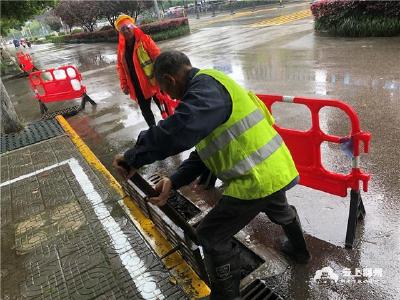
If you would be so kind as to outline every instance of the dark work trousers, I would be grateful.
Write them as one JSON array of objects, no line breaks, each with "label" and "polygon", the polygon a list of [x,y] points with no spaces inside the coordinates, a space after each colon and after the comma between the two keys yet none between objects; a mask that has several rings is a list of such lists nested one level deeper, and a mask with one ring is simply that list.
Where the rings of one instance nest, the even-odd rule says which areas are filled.
[{"label": "dark work trousers", "polygon": [[[130,43],[126,43],[125,57],[128,67],[133,86],[134,86],[136,97],[143,116],[146,122],[149,127],[155,124],[155,119],[153,113],[151,109],[151,99],[145,99],[140,84],[138,77],[135,71],[134,61],[133,58],[134,44],[135,40]],[[155,94],[152,98],[160,110],[161,111],[160,103]]]},{"label": "dark work trousers", "polygon": [[199,240],[205,252],[209,255],[222,255],[231,252],[232,248],[232,237],[244,227],[261,212],[265,213],[269,218],[273,222],[280,225],[287,225],[294,221],[296,215],[294,210],[288,205],[285,190],[283,189],[264,198],[252,200],[242,200],[227,196],[223,196],[211,211],[206,215],[197,228],[197,232]]},{"label": "dark work trousers", "polygon": [[[137,94],[137,98],[139,106],[141,110],[141,112],[145,120],[149,127],[153,125],[155,125],[155,119],[153,113],[151,109],[151,99],[146,99],[144,98],[142,93],[140,91],[140,97],[138,92]],[[152,98],[156,104],[159,109],[161,110],[160,104],[158,98],[154,95]]]}]

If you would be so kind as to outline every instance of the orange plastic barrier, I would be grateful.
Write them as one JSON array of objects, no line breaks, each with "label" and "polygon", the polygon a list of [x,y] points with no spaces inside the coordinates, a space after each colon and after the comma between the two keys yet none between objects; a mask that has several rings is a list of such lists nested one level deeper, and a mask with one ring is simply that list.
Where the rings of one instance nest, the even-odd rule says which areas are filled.
[{"label": "orange plastic barrier", "polygon": [[51,69],[39,71],[31,73],[29,77],[31,85],[36,94],[36,98],[43,102],[53,102],[71,100],[82,97],[86,92],[86,88],[82,83],[82,76],[74,66],[63,66],[56,69]]},{"label": "orange plastic barrier", "polygon": [[162,92],[158,92],[156,95],[156,96],[160,103],[161,109],[161,114],[163,119],[165,119],[169,116],[173,114],[174,114],[175,108],[179,105],[179,101],[171,98],[168,94]]},{"label": "orange plastic barrier", "polygon": [[[272,111],[272,105],[277,102],[284,102],[302,104],[306,106],[311,111],[312,127],[307,131],[302,131],[280,127],[281,126],[273,125],[284,140],[292,155],[300,175],[300,184],[315,189],[343,197],[347,196],[348,189],[351,189],[349,213],[345,245],[347,249],[353,247],[358,220],[365,218],[365,209],[362,200],[360,190],[360,180],[363,184],[363,189],[366,193],[368,189],[368,182],[371,176],[360,169],[359,164],[359,157],[362,150],[367,154],[369,150],[369,144],[371,137],[370,133],[361,131],[358,117],[355,111],[347,104],[339,100],[329,100],[287,96],[269,95],[257,95],[265,104],[271,113]],[[328,142],[340,144],[352,154],[352,168],[349,174],[336,173],[326,170],[322,164],[321,157],[321,143]],[[351,122],[351,131],[348,136],[342,137],[327,134],[322,131],[320,127],[319,111],[324,107],[333,107],[342,110],[349,118]],[[359,149],[363,143],[363,149]]]},{"label": "orange plastic barrier", "polygon": [[72,66],[62,66],[55,69],[50,69],[34,72],[29,75],[31,86],[41,106],[42,113],[47,110],[46,106],[42,103],[73,100],[82,97],[82,101],[80,109],[84,108],[86,102],[90,102],[93,106],[97,104],[86,94],[86,88],[82,83],[82,77],[76,67]]},{"label": "orange plastic barrier", "polygon": [[[276,102],[290,102],[304,105],[311,111],[312,125],[309,131],[302,131],[284,128],[274,125],[276,129],[282,137],[290,150],[300,175],[300,184],[338,196],[345,197],[349,188],[353,190],[359,190],[359,182],[362,181],[364,192],[368,190],[369,175],[360,170],[359,166],[360,144],[364,144],[363,152],[368,153],[370,138],[370,134],[366,132],[361,131],[359,121],[356,113],[350,106],[343,102],[338,100],[332,100],[314,99],[298,97],[289,97],[274,95],[257,95],[266,105],[271,112],[272,105]],[[335,173],[331,171],[326,170],[322,164],[321,157],[321,143],[328,142],[340,144],[345,142],[352,144],[352,169],[350,174]],[[352,127],[349,136],[341,137],[327,134],[322,131],[320,127],[319,112],[323,107],[332,107],[339,108],[347,114],[351,122]]]},{"label": "orange plastic barrier", "polygon": [[16,54],[19,66],[25,72],[30,72],[37,69],[33,64],[32,59],[28,53],[24,53],[23,51],[18,51]]}]

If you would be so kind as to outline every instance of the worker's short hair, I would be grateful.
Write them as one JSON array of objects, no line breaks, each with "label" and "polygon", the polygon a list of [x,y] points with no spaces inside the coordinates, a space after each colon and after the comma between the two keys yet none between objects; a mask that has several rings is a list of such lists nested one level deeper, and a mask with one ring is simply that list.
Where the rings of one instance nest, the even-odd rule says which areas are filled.
[{"label": "worker's short hair", "polygon": [[171,51],[166,51],[161,53],[157,58],[154,64],[154,74],[157,81],[160,82],[162,79],[164,74],[168,74],[173,76],[176,75],[183,65],[191,66],[191,63],[188,57],[183,53],[179,51],[173,50],[169,50]]}]

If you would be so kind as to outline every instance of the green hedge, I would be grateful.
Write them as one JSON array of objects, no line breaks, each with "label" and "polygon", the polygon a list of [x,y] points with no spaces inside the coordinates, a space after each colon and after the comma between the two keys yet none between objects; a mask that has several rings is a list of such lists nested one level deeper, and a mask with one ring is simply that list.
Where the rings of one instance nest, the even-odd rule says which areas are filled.
[{"label": "green hedge", "polygon": [[370,36],[395,36],[400,35],[400,2],[396,1],[359,1],[337,0],[325,0],[314,3],[311,7],[315,20],[315,29],[320,32],[327,32],[334,35],[341,36],[359,37]]},{"label": "green hedge", "polygon": [[[222,4],[219,4],[219,9],[222,10],[237,10],[245,8],[254,7],[262,5],[266,5],[271,4],[272,1],[270,0],[248,0],[246,1],[238,1],[226,2]],[[277,2],[279,2],[279,0],[274,1]]]},{"label": "green hedge", "polygon": [[155,41],[160,41],[174,38],[182,36],[190,33],[190,30],[189,25],[184,25],[177,28],[168,29],[168,30],[162,32],[151,34],[152,39]]},{"label": "green hedge", "polygon": [[[176,19],[171,19],[149,24],[145,24],[139,27],[147,34],[148,34],[156,41],[164,40],[184,35],[190,33],[190,30],[187,18],[178,18]],[[85,32],[69,35],[54,37],[49,37],[49,41],[56,43],[86,43],[109,42],[118,42],[118,34],[113,28],[108,30],[103,30],[92,32]]]},{"label": "green hedge", "polygon": [[350,16],[352,17],[347,17],[340,22],[338,22],[334,25],[319,21],[315,21],[315,30],[322,32],[328,32],[332,34],[337,36],[358,37],[375,36],[377,37],[394,36],[400,35],[400,20],[397,18],[389,18],[378,16],[373,17],[363,16]]}]

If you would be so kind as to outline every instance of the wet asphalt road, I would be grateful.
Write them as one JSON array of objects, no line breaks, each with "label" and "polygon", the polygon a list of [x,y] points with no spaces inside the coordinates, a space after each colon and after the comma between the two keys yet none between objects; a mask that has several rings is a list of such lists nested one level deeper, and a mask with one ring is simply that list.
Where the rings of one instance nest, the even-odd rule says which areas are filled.
[{"label": "wet asphalt road", "polygon": [[[399,227],[400,181],[398,141],[400,137],[400,38],[335,38],[314,34],[312,17],[277,26],[255,28],[250,25],[263,19],[296,12],[308,8],[307,4],[294,4],[281,9],[267,10],[257,13],[225,19],[220,22],[205,17],[203,26],[198,20],[193,20],[195,30],[190,35],[158,44],[163,49],[177,49],[185,52],[191,59],[194,66],[202,68],[217,68],[227,73],[244,86],[258,93],[291,95],[341,99],[356,110],[361,121],[361,128],[372,133],[371,153],[362,156],[361,167],[372,175],[368,193],[362,195],[367,214],[365,221],[359,227],[356,244],[352,251],[344,249],[349,200],[299,186],[288,192],[289,202],[297,207],[313,256],[313,262],[306,266],[290,266],[284,273],[269,279],[270,283],[290,299],[400,299],[400,231]],[[116,54],[116,44],[34,45],[31,53],[34,61],[41,69],[66,64],[75,64],[82,73],[89,94],[99,105],[95,108],[88,106],[84,112],[67,120],[106,166],[110,167],[112,157],[132,145],[139,132],[147,128],[135,102],[121,93],[115,68]],[[12,97],[19,115],[27,122],[40,118],[39,108],[25,78],[5,82],[6,87]],[[306,129],[310,126],[309,115],[306,109],[292,105],[281,105],[273,109],[277,122],[287,127]],[[276,247],[281,230],[260,215],[245,230],[251,239]],[[332,109],[324,109],[321,113],[322,129],[330,134],[345,135],[349,132],[349,123],[342,113]],[[328,169],[346,173],[350,168],[350,161],[333,145],[323,145],[323,162]],[[150,173],[157,171],[169,174],[189,152],[145,168],[143,172]],[[312,279],[316,271],[329,265],[342,281],[324,285],[315,283]],[[360,268],[368,271],[372,267],[373,276],[362,282],[352,282],[351,277],[346,277],[346,268],[350,268],[353,275]],[[52,109],[69,106],[70,103],[48,105]]]}]

